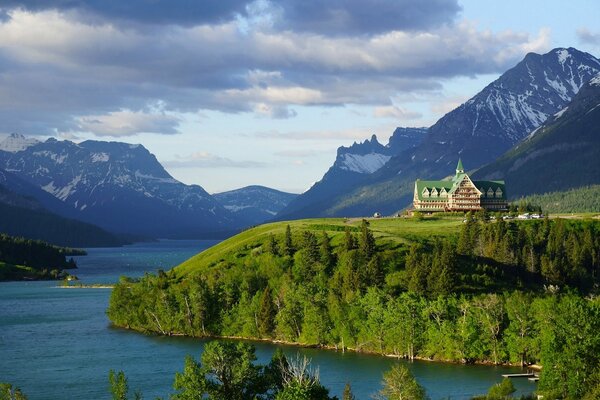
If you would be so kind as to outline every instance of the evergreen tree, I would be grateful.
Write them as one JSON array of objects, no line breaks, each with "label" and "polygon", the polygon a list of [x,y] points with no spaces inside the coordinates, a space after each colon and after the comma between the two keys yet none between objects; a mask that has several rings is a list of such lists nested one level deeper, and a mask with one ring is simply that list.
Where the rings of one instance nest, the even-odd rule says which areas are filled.
[{"label": "evergreen tree", "polygon": [[363,256],[367,261],[371,259],[375,252],[375,239],[369,227],[369,222],[363,218],[361,225],[361,231],[359,241],[359,248]]},{"label": "evergreen tree", "polygon": [[356,240],[349,227],[347,226],[345,227],[344,248],[347,252],[353,250],[357,248]]},{"label": "evergreen tree", "polygon": [[289,256],[293,256],[295,249],[293,245],[293,241],[292,236],[290,225],[288,224],[286,227],[283,246],[283,251],[284,255]]},{"label": "evergreen tree", "polygon": [[325,267],[326,271],[330,272],[335,265],[336,261],[335,255],[332,248],[330,238],[324,230],[321,237],[320,250],[320,260],[321,264]]},{"label": "evergreen tree", "polygon": [[270,234],[266,245],[266,251],[274,256],[278,256],[280,255],[279,248],[277,241],[274,235]]},{"label": "evergreen tree", "polygon": [[260,305],[257,317],[257,329],[260,337],[271,337],[272,333],[274,330],[274,319],[276,314],[276,310],[272,298],[271,290],[268,285],[264,290],[261,296],[260,301]]},{"label": "evergreen tree", "polygon": [[320,261],[320,251],[318,241],[316,235],[309,231],[304,231],[302,237],[302,249],[305,250],[308,257],[309,264],[314,264]]}]

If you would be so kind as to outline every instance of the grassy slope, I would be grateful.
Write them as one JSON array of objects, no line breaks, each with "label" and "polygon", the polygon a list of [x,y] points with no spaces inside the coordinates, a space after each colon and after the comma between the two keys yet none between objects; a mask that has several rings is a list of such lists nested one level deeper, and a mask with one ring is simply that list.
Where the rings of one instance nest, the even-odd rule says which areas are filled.
[{"label": "grassy slope", "polygon": [[[358,232],[362,219],[336,219],[310,219],[270,223],[250,229],[228,239],[198,254],[175,268],[176,273],[181,276],[202,271],[203,268],[210,267],[233,257],[237,258],[247,255],[251,250],[260,246],[267,241],[270,235],[282,238],[288,223],[296,239],[305,229],[320,235],[323,230],[332,238],[333,247],[340,245],[344,238],[344,230],[348,225],[354,231]],[[458,233],[463,217],[459,216],[430,217],[421,221],[407,218],[393,218],[369,219],[370,227],[380,246],[395,248],[404,243],[430,239],[434,236],[443,236]]]}]

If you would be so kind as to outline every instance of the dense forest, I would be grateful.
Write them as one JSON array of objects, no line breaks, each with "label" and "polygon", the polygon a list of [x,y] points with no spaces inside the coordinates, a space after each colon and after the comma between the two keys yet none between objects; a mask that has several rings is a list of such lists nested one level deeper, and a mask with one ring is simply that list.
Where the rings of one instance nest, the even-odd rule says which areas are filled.
[{"label": "dense forest", "polygon": [[67,259],[67,256],[87,254],[81,250],[54,246],[42,241],[26,239],[18,237],[14,237],[0,233],[0,280],[41,279],[62,279],[67,275],[63,270],[76,268],[76,264],[72,258]]},{"label": "dense forest", "polygon": [[366,220],[359,226],[347,226],[343,233],[321,229],[294,231],[288,226],[283,234],[269,236],[228,254],[217,262],[199,267],[195,273],[183,274],[177,269],[143,277],[138,282],[123,278],[112,292],[108,314],[115,325],[164,335],[181,334],[192,336],[228,336],[270,339],[335,348],[445,361],[530,364],[543,364],[539,390],[549,398],[581,398],[599,385],[600,323],[600,299],[596,297],[600,275],[600,224],[596,221],[541,220],[512,222],[491,221],[468,214],[457,235],[425,234],[394,247],[374,237]]},{"label": "dense forest", "polygon": [[567,213],[600,212],[600,185],[591,185],[565,191],[534,195],[528,196],[515,201],[517,204],[522,202],[526,203],[539,205],[547,213]]}]

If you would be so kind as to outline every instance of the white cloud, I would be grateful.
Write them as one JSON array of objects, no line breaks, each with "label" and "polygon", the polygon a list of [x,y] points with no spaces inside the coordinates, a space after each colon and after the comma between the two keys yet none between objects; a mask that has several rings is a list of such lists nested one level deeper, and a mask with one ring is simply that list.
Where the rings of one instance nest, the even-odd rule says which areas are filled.
[{"label": "white cloud", "polygon": [[391,106],[387,106],[375,107],[373,114],[375,117],[382,118],[393,118],[399,120],[413,120],[421,118],[422,114],[418,112],[404,110],[403,108],[393,105]]},{"label": "white cloud", "polygon": [[179,133],[176,128],[180,122],[178,118],[163,113],[159,114],[155,114],[128,110],[115,111],[102,115],[92,115],[79,117],[77,120],[77,127],[78,131],[94,133],[97,136],[108,136],[117,137],[130,136],[142,133],[173,134]]},{"label": "white cloud", "polygon": [[262,168],[267,166],[267,163],[252,161],[235,161],[226,157],[223,157],[207,152],[200,151],[184,156],[177,155],[173,160],[162,161],[162,165],[166,168]]}]

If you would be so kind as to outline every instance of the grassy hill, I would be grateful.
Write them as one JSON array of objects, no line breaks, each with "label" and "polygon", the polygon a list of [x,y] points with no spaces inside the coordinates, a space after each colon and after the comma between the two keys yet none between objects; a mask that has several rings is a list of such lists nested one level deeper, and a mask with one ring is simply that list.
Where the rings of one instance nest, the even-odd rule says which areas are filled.
[{"label": "grassy hill", "polygon": [[[310,219],[270,223],[249,229],[218,244],[198,254],[175,268],[175,273],[180,276],[199,273],[206,268],[218,266],[246,256],[256,249],[262,248],[272,235],[276,237],[282,237],[288,224],[296,236],[307,230],[316,233],[326,232],[331,239],[331,243],[334,248],[338,248],[343,243],[346,227],[356,234],[359,230],[362,219],[330,218],[332,219]],[[442,237],[458,234],[463,220],[462,216],[434,216],[418,220],[411,218],[391,218],[369,219],[370,228],[379,246],[387,250],[394,250],[413,242],[422,242],[432,240],[436,237]]]}]

